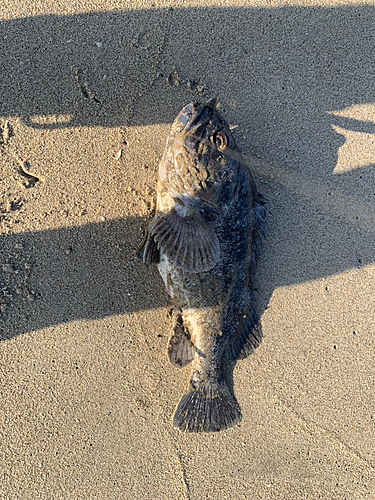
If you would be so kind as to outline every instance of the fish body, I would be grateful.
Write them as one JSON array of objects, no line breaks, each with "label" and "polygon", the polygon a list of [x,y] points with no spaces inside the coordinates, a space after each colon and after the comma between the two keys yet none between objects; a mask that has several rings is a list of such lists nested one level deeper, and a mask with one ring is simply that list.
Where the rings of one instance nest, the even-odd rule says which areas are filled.
[{"label": "fish body", "polygon": [[247,356],[260,343],[262,335],[260,324],[253,303],[253,282],[256,260],[264,233],[265,201],[258,192],[250,172],[227,124],[217,110],[216,102],[212,100],[203,105],[191,104],[184,107],[172,125],[159,169],[156,215],[150,224],[145,242],[140,255],[146,264],[155,262],[174,303],[174,326],[168,349],[169,359],[175,366],[182,367],[192,362],[191,375],[187,390],[177,407],[172,423],[182,431],[199,432],[214,432],[233,426],[241,420],[240,408],[223,375],[223,364]]}]

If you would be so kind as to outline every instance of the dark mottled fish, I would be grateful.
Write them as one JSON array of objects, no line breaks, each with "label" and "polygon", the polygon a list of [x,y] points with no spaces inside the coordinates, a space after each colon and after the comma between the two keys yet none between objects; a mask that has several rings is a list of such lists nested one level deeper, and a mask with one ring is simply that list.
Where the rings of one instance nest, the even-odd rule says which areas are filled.
[{"label": "dark mottled fish", "polygon": [[223,376],[223,364],[245,357],[257,347],[262,337],[261,328],[253,303],[253,282],[256,260],[264,233],[265,201],[257,191],[254,181],[228,126],[218,112],[215,99],[203,105],[189,104],[180,112],[172,126],[160,165],[156,214],[150,225],[140,255],[144,263],[157,263],[166,287],[173,299],[175,324],[168,348],[169,359],[176,366],[183,367],[192,361],[192,372],[188,388],[177,407],[173,422],[181,431],[208,432],[220,431],[236,424],[241,420],[240,409]]}]

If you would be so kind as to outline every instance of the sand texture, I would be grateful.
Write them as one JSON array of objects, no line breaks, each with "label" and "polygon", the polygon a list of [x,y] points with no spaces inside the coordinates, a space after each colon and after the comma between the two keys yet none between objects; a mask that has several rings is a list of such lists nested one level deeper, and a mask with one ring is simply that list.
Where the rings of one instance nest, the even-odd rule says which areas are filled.
[{"label": "sand texture", "polygon": [[[0,16],[0,499],[263,500],[375,500],[375,403],[374,399],[375,301],[375,8],[373,2],[318,1],[228,2],[118,2],[113,0],[82,3],[54,0],[2,2]],[[185,435],[172,427],[171,419],[189,376],[190,368],[178,370],[169,363],[165,353],[171,326],[170,303],[157,269],[144,267],[135,254],[154,211],[158,167],[171,121],[187,102],[216,96],[220,100],[222,115],[237,128],[233,132],[251,167],[260,192],[269,200],[268,234],[260,259],[256,280],[256,301],[263,325],[264,341],[252,356],[237,363],[233,376],[234,390],[244,416],[239,426],[219,434]]]}]

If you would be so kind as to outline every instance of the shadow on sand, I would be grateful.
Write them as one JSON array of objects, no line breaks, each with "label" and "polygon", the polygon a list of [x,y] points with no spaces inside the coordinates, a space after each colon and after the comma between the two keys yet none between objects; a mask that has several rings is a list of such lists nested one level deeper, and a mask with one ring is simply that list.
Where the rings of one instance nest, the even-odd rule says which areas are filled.
[{"label": "shadow on sand", "polygon": [[[21,119],[27,126],[44,130],[73,127],[110,127],[146,125],[171,122],[183,104],[197,96],[219,95],[225,117],[239,125],[238,142],[245,153],[259,156],[298,177],[313,178],[316,185],[340,191],[340,204],[332,212],[329,192],[317,208],[310,194],[278,185],[278,192],[270,179],[260,177],[263,184],[269,183],[270,207],[275,216],[270,222],[269,236],[263,256],[262,275],[258,277],[260,300],[263,308],[276,287],[312,280],[374,262],[373,240],[374,231],[362,225],[361,217],[349,222],[345,217],[345,198],[373,206],[375,196],[373,191],[374,167],[372,163],[333,175],[339,149],[345,142],[344,136],[334,130],[331,125],[362,134],[375,134],[375,122],[328,114],[353,106],[375,102],[373,56],[375,52],[374,7],[312,8],[286,7],[275,9],[186,9],[144,10],[92,13],[65,17],[51,15],[0,22],[0,117]],[[7,263],[9,255],[25,252],[30,256],[30,264],[16,260],[12,268],[0,269],[1,288],[19,288],[24,301],[12,310],[13,318],[7,316],[7,298],[4,294],[2,338],[9,338],[22,333],[77,319],[90,319],[164,306],[168,302],[155,270],[147,270],[135,257],[135,249],[122,244],[128,232],[139,232],[139,240],[148,221],[133,218],[64,229],[0,236],[2,262]],[[148,291],[137,288],[137,277],[152,273]],[[125,283],[132,283],[132,290],[126,290]],[[47,288],[54,293],[42,295]],[[339,223],[340,231],[331,232]]]}]

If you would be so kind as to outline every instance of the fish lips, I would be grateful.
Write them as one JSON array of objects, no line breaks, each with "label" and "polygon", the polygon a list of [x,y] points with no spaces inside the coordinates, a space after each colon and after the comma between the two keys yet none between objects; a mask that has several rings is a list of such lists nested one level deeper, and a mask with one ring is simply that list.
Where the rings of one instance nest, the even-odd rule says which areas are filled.
[{"label": "fish lips", "polygon": [[199,128],[203,125],[208,123],[212,117],[213,114],[216,108],[213,106],[210,100],[208,103],[198,106],[194,110],[194,112],[190,121],[186,127],[184,132],[190,132]]},{"label": "fish lips", "polygon": [[202,124],[208,123],[212,116],[218,105],[216,99],[212,99],[205,104],[201,104],[194,102],[187,105],[182,109],[176,118],[174,124],[176,132],[180,133],[183,132],[187,133],[200,128]]}]

